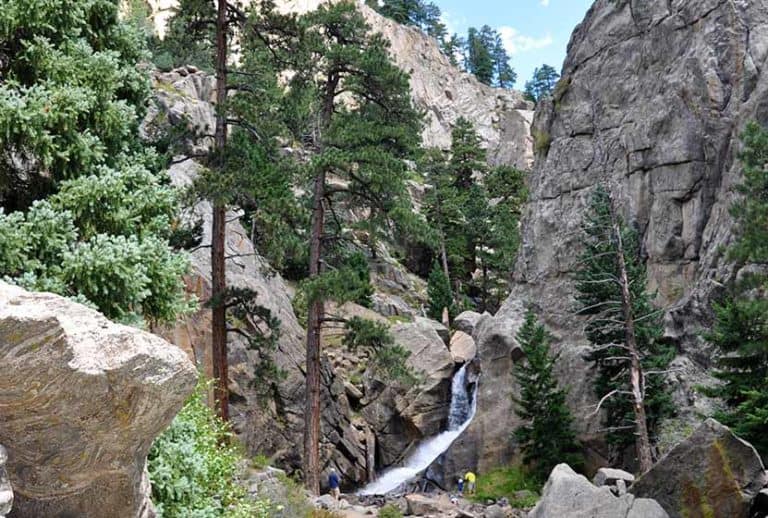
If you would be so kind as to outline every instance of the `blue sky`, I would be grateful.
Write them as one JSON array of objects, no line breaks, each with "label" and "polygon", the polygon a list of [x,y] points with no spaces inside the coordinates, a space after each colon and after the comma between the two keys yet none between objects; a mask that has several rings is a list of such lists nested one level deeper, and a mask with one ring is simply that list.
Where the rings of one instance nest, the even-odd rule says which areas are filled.
[{"label": "blue sky", "polygon": [[535,68],[546,62],[560,72],[570,36],[576,25],[581,22],[594,0],[431,0],[441,8],[444,20],[450,32],[457,32],[464,36],[468,28],[472,26],[479,27],[486,24],[495,28],[502,36],[512,61],[512,65],[518,73],[518,81],[514,88],[522,89],[526,80],[530,79]]}]

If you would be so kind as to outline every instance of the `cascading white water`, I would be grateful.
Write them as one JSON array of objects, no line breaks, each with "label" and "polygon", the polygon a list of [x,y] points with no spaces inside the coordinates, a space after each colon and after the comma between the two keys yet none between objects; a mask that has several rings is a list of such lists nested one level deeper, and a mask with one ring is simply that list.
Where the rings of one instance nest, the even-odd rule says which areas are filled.
[{"label": "cascading white water", "polygon": [[440,434],[425,441],[417,447],[416,451],[407,459],[402,467],[393,468],[381,474],[377,480],[371,483],[359,491],[359,495],[382,495],[394,491],[399,487],[415,478],[432,464],[441,454],[445,452],[464,430],[469,426],[476,411],[476,390],[471,402],[466,383],[466,374],[467,365],[465,364],[454,376],[452,382],[452,395],[450,408],[448,429]]}]

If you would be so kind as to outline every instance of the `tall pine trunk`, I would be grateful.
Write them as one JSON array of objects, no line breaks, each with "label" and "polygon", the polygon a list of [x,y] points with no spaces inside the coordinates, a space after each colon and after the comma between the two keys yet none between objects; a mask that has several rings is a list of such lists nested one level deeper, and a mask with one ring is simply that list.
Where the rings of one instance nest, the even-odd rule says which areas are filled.
[{"label": "tall pine trunk", "polygon": [[[307,326],[306,363],[306,394],[303,467],[306,488],[316,495],[320,493],[320,461],[319,454],[321,411],[321,366],[320,362],[321,330],[324,314],[324,302],[321,294],[317,300],[311,301],[309,308]],[[323,165],[315,176],[310,242],[309,279],[322,274],[322,261],[325,218],[325,191],[326,173]],[[323,148],[322,140],[324,132],[330,125],[333,114],[336,92],[340,79],[337,75],[333,74],[327,79],[324,95],[318,148],[321,152]]]},{"label": "tall pine trunk", "polygon": [[[212,353],[213,375],[216,381],[214,397],[219,417],[225,421],[229,419],[226,307],[225,237],[226,233],[226,207],[223,201],[214,199],[213,206],[211,263],[212,270]],[[227,51],[227,1],[218,0],[216,27],[216,116],[215,139],[215,156],[220,172],[224,166],[224,156],[227,139],[226,117],[225,112],[227,73],[226,67]]]},{"label": "tall pine trunk", "polygon": [[[306,358],[306,400],[304,442],[304,472],[306,488],[315,494],[319,494],[320,485],[319,474],[320,469],[319,452],[320,430],[321,394],[320,351],[321,328],[324,311],[324,303],[321,297],[311,302],[309,309],[307,331]],[[310,255],[309,274],[310,278],[319,275],[321,271],[322,249],[322,239],[324,224],[324,213],[323,200],[325,192],[325,175],[323,170],[317,174],[315,179],[310,248]]]},{"label": "tall pine trunk", "polygon": [[632,300],[621,232],[616,219],[612,214],[614,235],[617,247],[617,261],[619,270],[623,313],[624,315],[625,341],[630,357],[630,382],[633,399],[633,408],[635,419],[636,448],[641,474],[648,472],[652,467],[652,458],[644,402],[643,374],[637,344],[632,306]]}]

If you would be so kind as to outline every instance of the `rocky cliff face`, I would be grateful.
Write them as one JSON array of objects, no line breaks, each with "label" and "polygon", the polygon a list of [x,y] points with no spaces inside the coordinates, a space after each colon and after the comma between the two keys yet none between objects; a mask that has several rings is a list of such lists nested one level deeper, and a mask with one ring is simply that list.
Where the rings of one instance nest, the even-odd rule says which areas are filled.
[{"label": "rocky cliff face", "polygon": [[[520,302],[534,306],[554,332],[563,353],[560,369],[563,382],[571,386],[571,407],[577,414],[580,430],[589,437],[599,424],[585,418],[594,402],[588,379],[591,372],[582,359],[585,344],[581,322],[573,316],[574,300],[570,277],[581,250],[579,224],[592,189],[602,182],[619,201],[625,218],[639,229],[649,272],[649,289],[658,290],[658,302],[666,309],[665,334],[678,345],[680,354],[673,364],[677,406],[683,416],[693,419],[696,411],[708,412],[707,404],[692,386],[704,381],[712,356],[698,333],[710,320],[710,301],[734,273],[723,257],[722,247],[728,245],[733,225],[728,210],[741,174],[737,160],[740,133],[749,119],[768,123],[768,78],[765,71],[768,54],[768,4],[764,1],[708,0],[597,0],[573,35],[560,82],[552,99],[539,106],[532,129],[538,154],[529,182],[531,195],[523,223],[522,243],[512,296],[496,316],[496,320],[519,320]],[[504,378],[484,376],[481,384],[509,383],[507,372]],[[514,424],[514,415],[498,415],[498,422],[506,429]],[[510,445],[503,457],[513,454]]]},{"label": "rocky cliff face", "polygon": [[[451,127],[460,116],[473,122],[486,147],[491,161],[497,164],[513,165],[522,169],[529,169],[533,160],[533,147],[529,129],[533,115],[532,104],[524,100],[520,92],[491,88],[481,83],[472,76],[457,69],[440,50],[437,41],[416,28],[406,27],[384,17],[358,1],[359,8],[374,31],[382,33],[391,43],[391,53],[397,65],[411,76],[411,89],[415,105],[426,113],[426,126],[422,135],[425,146],[445,148],[450,147]],[[177,0],[149,0],[148,5],[157,31],[162,34]],[[283,12],[303,13],[315,9],[325,2],[321,0],[277,0],[276,4]]]}]

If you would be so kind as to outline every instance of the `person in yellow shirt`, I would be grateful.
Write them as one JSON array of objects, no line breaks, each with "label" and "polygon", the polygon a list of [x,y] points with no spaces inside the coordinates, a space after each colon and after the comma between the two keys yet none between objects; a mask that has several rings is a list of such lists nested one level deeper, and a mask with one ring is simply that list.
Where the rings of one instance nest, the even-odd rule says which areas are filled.
[{"label": "person in yellow shirt", "polygon": [[475,494],[476,484],[476,475],[470,471],[465,474],[464,478],[466,482],[466,488],[468,494]]}]

